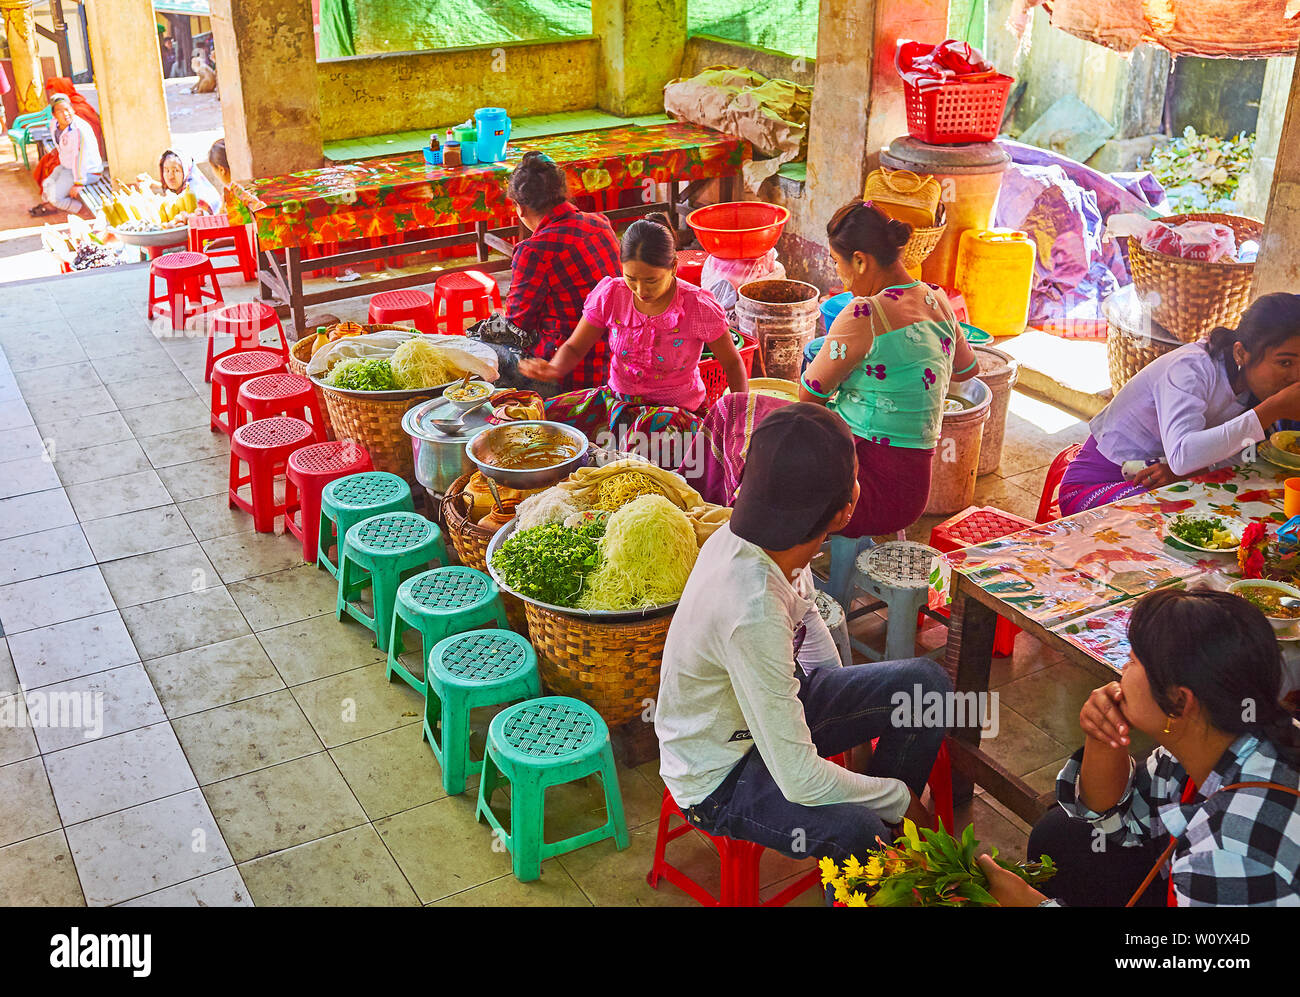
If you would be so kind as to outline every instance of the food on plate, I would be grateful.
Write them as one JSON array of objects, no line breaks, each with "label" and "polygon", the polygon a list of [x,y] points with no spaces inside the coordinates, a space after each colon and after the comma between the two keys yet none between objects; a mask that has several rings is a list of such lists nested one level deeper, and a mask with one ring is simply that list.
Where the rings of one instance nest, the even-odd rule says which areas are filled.
[{"label": "food on plate", "polygon": [[587,579],[577,605],[587,610],[628,610],[648,608],[673,603],[679,599],[698,554],[695,530],[685,513],[663,495],[642,495],[610,515],[599,543],[599,562]]},{"label": "food on plate", "polygon": [[588,576],[595,568],[599,560],[598,542],[605,530],[605,522],[594,521],[575,530],[558,523],[550,523],[516,532],[503,542],[493,556],[493,566],[513,591],[530,598],[556,606],[575,606]]},{"label": "food on plate", "polygon": [[389,359],[381,357],[355,357],[342,360],[333,367],[325,379],[327,383],[337,388],[348,390],[371,391],[396,390],[399,386]]},{"label": "food on plate", "polygon": [[392,368],[401,388],[406,389],[430,388],[445,384],[462,376],[464,372],[458,369],[450,360],[446,351],[434,346],[422,337],[414,337],[398,346],[392,356]]},{"label": "food on plate", "polygon": [[454,385],[446,390],[443,394],[449,399],[456,402],[467,402],[485,398],[491,390],[484,382],[472,381],[465,385]]},{"label": "food on plate", "polygon": [[1277,619],[1300,619],[1300,607],[1284,607],[1279,600],[1288,594],[1280,590],[1269,586],[1256,585],[1235,587],[1234,593],[1245,599],[1263,611],[1265,615]]},{"label": "food on plate", "polygon": [[1210,550],[1230,550],[1239,547],[1239,539],[1226,528],[1223,520],[1218,517],[1195,519],[1179,517],[1170,522],[1169,532],[1179,539],[1196,546]]},{"label": "food on plate", "polygon": [[607,477],[599,483],[597,509],[613,512],[640,496],[651,494],[667,497],[667,491],[651,477],[640,470],[629,470]]}]

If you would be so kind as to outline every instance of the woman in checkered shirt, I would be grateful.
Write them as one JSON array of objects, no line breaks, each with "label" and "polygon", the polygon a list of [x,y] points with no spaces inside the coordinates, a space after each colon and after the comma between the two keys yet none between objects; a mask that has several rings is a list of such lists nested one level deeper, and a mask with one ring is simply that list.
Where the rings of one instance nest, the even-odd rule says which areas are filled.
[{"label": "woman in checkered shirt", "polygon": [[[1047,813],[1029,837],[1029,855],[1050,854],[1060,870],[1045,886],[1064,904],[1122,906],[1172,842],[1172,855],[1137,904],[1146,906],[1300,906],[1300,764],[1300,729],[1278,702],[1282,662],[1276,636],[1261,611],[1238,596],[1222,592],[1161,589],[1139,599],[1128,627],[1132,656],[1119,681],[1094,690],[1079,715],[1086,745],[1066,763],[1056,783],[1060,808]],[[1048,898],[985,858],[980,859],[994,895],[1003,905],[1043,905]],[[1158,742],[1145,761],[1135,761],[1130,752],[1132,728]]]}]

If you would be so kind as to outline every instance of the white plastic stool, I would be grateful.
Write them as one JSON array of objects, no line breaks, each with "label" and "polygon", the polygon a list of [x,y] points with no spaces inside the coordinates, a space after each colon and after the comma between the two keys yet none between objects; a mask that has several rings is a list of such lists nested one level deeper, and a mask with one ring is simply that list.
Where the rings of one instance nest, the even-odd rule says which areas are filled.
[{"label": "white plastic stool", "polygon": [[815,596],[815,601],[819,614],[828,627],[835,642],[842,664],[847,666],[852,664],[852,655],[847,617],[841,605],[826,592],[818,591]]},{"label": "white plastic stool", "polygon": [[[934,559],[941,553],[928,545],[910,541],[890,541],[873,547],[858,555],[850,599],[858,588],[880,600],[887,609],[886,645],[884,655],[855,638],[850,638],[851,646],[873,660],[900,660],[916,656],[915,649],[918,613],[926,607],[931,569]],[[928,657],[938,657],[945,649],[941,647],[929,652]]]}]

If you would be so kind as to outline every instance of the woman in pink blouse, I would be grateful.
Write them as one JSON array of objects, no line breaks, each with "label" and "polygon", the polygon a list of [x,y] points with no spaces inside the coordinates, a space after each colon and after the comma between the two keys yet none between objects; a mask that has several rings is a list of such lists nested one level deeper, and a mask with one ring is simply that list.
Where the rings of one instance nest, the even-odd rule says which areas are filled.
[{"label": "woman in pink blouse", "polygon": [[706,343],[725,371],[730,389],[737,394],[748,390],[748,379],[722,309],[709,292],[676,278],[676,240],[666,216],[656,213],[629,226],[621,241],[622,278],[605,277],[586,299],[582,321],[550,361],[534,358],[520,362],[520,371],[534,380],[558,382],[570,373],[597,341],[608,336],[610,362],[608,385],[565,393],[547,401],[547,417],[574,425],[594,440],[601,432],[641,434],[698,432],[705,407],[706,391],[698,367]]}]

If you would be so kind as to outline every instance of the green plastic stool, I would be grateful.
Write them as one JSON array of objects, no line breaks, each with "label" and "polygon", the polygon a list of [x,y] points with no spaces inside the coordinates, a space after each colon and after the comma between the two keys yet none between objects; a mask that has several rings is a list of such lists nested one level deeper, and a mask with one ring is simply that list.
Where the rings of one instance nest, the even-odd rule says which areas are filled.
[{"label": "green plastic stool", "polygon": [[[444,565],[447,561],[447,553],[438,527],[421,516],[411,512],[393,512],[367,518],[348,529],[343,539],[336,603],[336,618],[341,621],[345,612],[374,632],[378,649],[387,652],[390,641],[394,608],[399,587],[403,579],[426,568],[431,560]],[[372,591],[374,616],[367,615],[356,601],[368,585]]]},{"label": "green plastic stool", "polygon": [[[601,717],[588,705],[567,697],[543,697],[506,708],[490,724],[475,816],[489,823],[511,853],[514,876],[523,883],[539,879],[543,860],[613,836],[618,850],[628,848],[629,838],[607,727]],[[544,842],[544,802],[546,789],[599,773],[605,792],[607,819],[602,827],[552,843]],[[508,835],[488,805],[503,776],[510,784],[511,829]]]},{"label": "green plastic stool", "polygon": [[341,551],[341,538],[345,537],[349,528],[367,518],[389,512],[414,512],[413,498],[408,484],[397,475],[386,472],[365,472],[347,476],[328,483],[322,491],[317,563],[337,579],[339,575],[339,565],[330,561],[327,554],[337,544]]},{"label": "green plastic stool", "polygon": [[470,711],[476,707],[510,703],[540,697],[541,691],[534,649],[522,635],[504,629],[485,629],[450,636],[438,642],[428,656],[426,704],[421,737],[428,741],[442,769],[443,787],[449,796],[464,793],[472,762],[469,755]]},{"label": "green plastic stool", "polygon": [[488,575],[469,567],[453,566],[437,568],[407,579],[398,589],[390,630],[386,676],[391,682],[395,673],[420,693],[426,692],[425,679],[416,678],[398,658],[404,652],[402,634],[408,627],[418,631],[422,638],[422,660],[427,660],[428,649],[446,637],[485,626],[507,627],[508,623],[497,585]]}]

